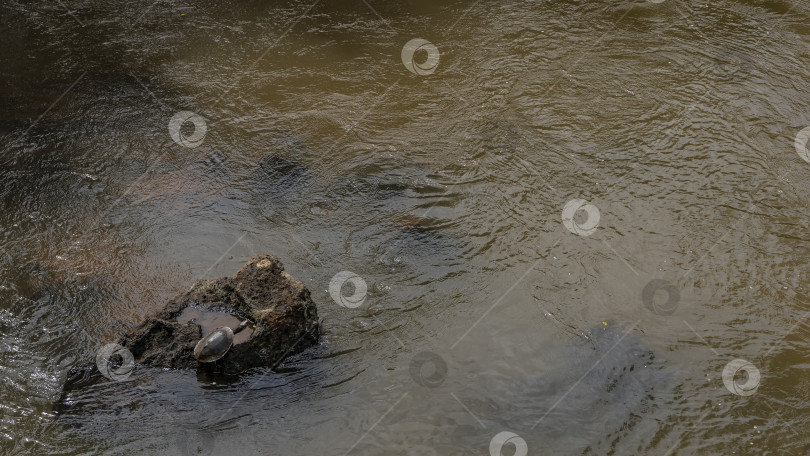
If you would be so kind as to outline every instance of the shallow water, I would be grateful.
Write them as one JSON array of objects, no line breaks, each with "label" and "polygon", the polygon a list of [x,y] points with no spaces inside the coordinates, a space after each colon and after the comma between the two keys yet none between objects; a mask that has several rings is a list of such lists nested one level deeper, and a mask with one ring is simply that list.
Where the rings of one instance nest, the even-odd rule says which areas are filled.
[{"label": "shallow water", "polygon": [[[6,2],[0,8],[5,50],[0,55],[0,178],[3,184],[0,217],[0,448],[3,454],[487,454],[501,431],[516,433],[502,454],[527,446],[528,454],[807,454],[810,419],[807,279],[810,165],[793,143],[810,121],[810,6],[800,0],[483,2],[207,2],[149,2]],[[272,252],[310,288],[324,322],[321,343],[272,370],[255,370],[227,383],[197,373],[137,367],[129,378],[71,392],[62,408],[56,406],[66,374],[197,279],[232,275],[250,256]],[[329,294],[330,281],[339,271],[352,271],[368,285],[364,302],[340,307]],[[723,370],[734,359],[748,360],[761,374],[755,391],[724,385]],[[435,44],[439,64],[425,75],[426,51],[415,52],[416,67],[403,65],[402,50],[415,37]],[[171,134],[169,121],[181,110],[202,116],[205,136],[186,122]],[[757,376],[750,370],[735,379],[739,387]]]}]

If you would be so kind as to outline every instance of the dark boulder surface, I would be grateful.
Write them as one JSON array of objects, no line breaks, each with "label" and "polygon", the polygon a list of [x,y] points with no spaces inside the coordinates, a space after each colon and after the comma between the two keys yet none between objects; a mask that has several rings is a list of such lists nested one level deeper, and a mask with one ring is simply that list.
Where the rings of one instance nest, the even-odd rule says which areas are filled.
[{"label": "dark boulder surface", "polygon": [[[305,285],[284,271],[281,261],[273,255],[259,255],[249,260],[234,276],[211,280],[201,280],[194,283],[188,291],[171,299],[163,309],[123,335],[117,343],[131,352],[135,365],[183,369],[198,369],[211,372],[235,374],[254,367],[275,367],[289,355],[296,354],[318,342],[319,326],[316,307]],[[194,347],[204,335],[203,328],[197,321],[182,318],[191,310],[196,316],[203,314],[231,318],[236,324],[247,319],[250,327],[240,334],[229,351],[220,359],[211,363],[200,363],[193,356]],[[100,376],[95,363],[72,368],[68,375],[66,388],[92,382]]]}]

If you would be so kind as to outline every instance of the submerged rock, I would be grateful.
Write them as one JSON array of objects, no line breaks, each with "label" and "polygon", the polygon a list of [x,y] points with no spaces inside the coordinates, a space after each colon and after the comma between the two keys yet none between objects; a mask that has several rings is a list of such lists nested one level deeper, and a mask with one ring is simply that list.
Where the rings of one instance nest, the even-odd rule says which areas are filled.
[{"label": "submerged rock", "polygon": [[[216,372],[235,373],[254,367],[274,367],[286,357],[301,351],[317,342],[319,333],[316,307],[303,283],[285,272],[279,259],[271,255],[259,255],[248,261],[233,277],[198,281],[186,292],[175,297],[160,311],[124,335],[118,342],[132,353],[135,364],[157,367],[193,369],[200,368]],[[196,344],[215,327],[228,326],[234,329],[245,319],[249,325],[234,338],[233,345],[224,356],[211,363],[201,363],[193,356]],[[72,369],[69,378],[86,377],[88,365]]]},{"label": "submerged rock", "polygon": [[250,190],[252,194],[252,205],[260,215],[266,218],[275,218],[278,214],[296,210],[298,206],[304,202],[300,196],[308,194],[308,188],[312,182],[310,170],[302,163],[293,159],[272,155],[261,158],[254,174],[254,180]]}]

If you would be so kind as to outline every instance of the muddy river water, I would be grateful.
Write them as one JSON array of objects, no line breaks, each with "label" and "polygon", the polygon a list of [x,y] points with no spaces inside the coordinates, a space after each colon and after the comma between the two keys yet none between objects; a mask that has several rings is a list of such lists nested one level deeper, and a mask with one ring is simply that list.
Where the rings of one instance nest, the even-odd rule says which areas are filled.
[{"label": "muddy river water", "polygon": [[[810,306],[807,289],[810,235],[810,3],[800,0],[340,1],[27,2],[9,0],[0,6],[3,42],[0,67],[0,454],[102,454],[579,455],[807,454],[810,450]],[[225,381],[193,372],[135,367],[130,377],[72,392],[59,403],[66,374],[198,279],[232,275],[250,256],[273,252],[311,290],[324,326],[321,342],[272,371],[259,369]],[[344,270],[357,277],[335,295],[329,282]]]}]

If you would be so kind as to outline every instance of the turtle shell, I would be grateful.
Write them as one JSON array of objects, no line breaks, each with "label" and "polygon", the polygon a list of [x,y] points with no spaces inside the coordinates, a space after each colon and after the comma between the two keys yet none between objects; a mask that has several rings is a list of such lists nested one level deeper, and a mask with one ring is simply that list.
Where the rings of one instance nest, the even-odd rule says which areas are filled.
[{"label": "turtle shell", "polygon": [[194,352],[194,357],[199,361],[203,363],[213,362],[223,357],[231,347],[233,343],[234,334],[232,329],[228,327],[221,327],[216,329],[200,340],[195,347]]}]

